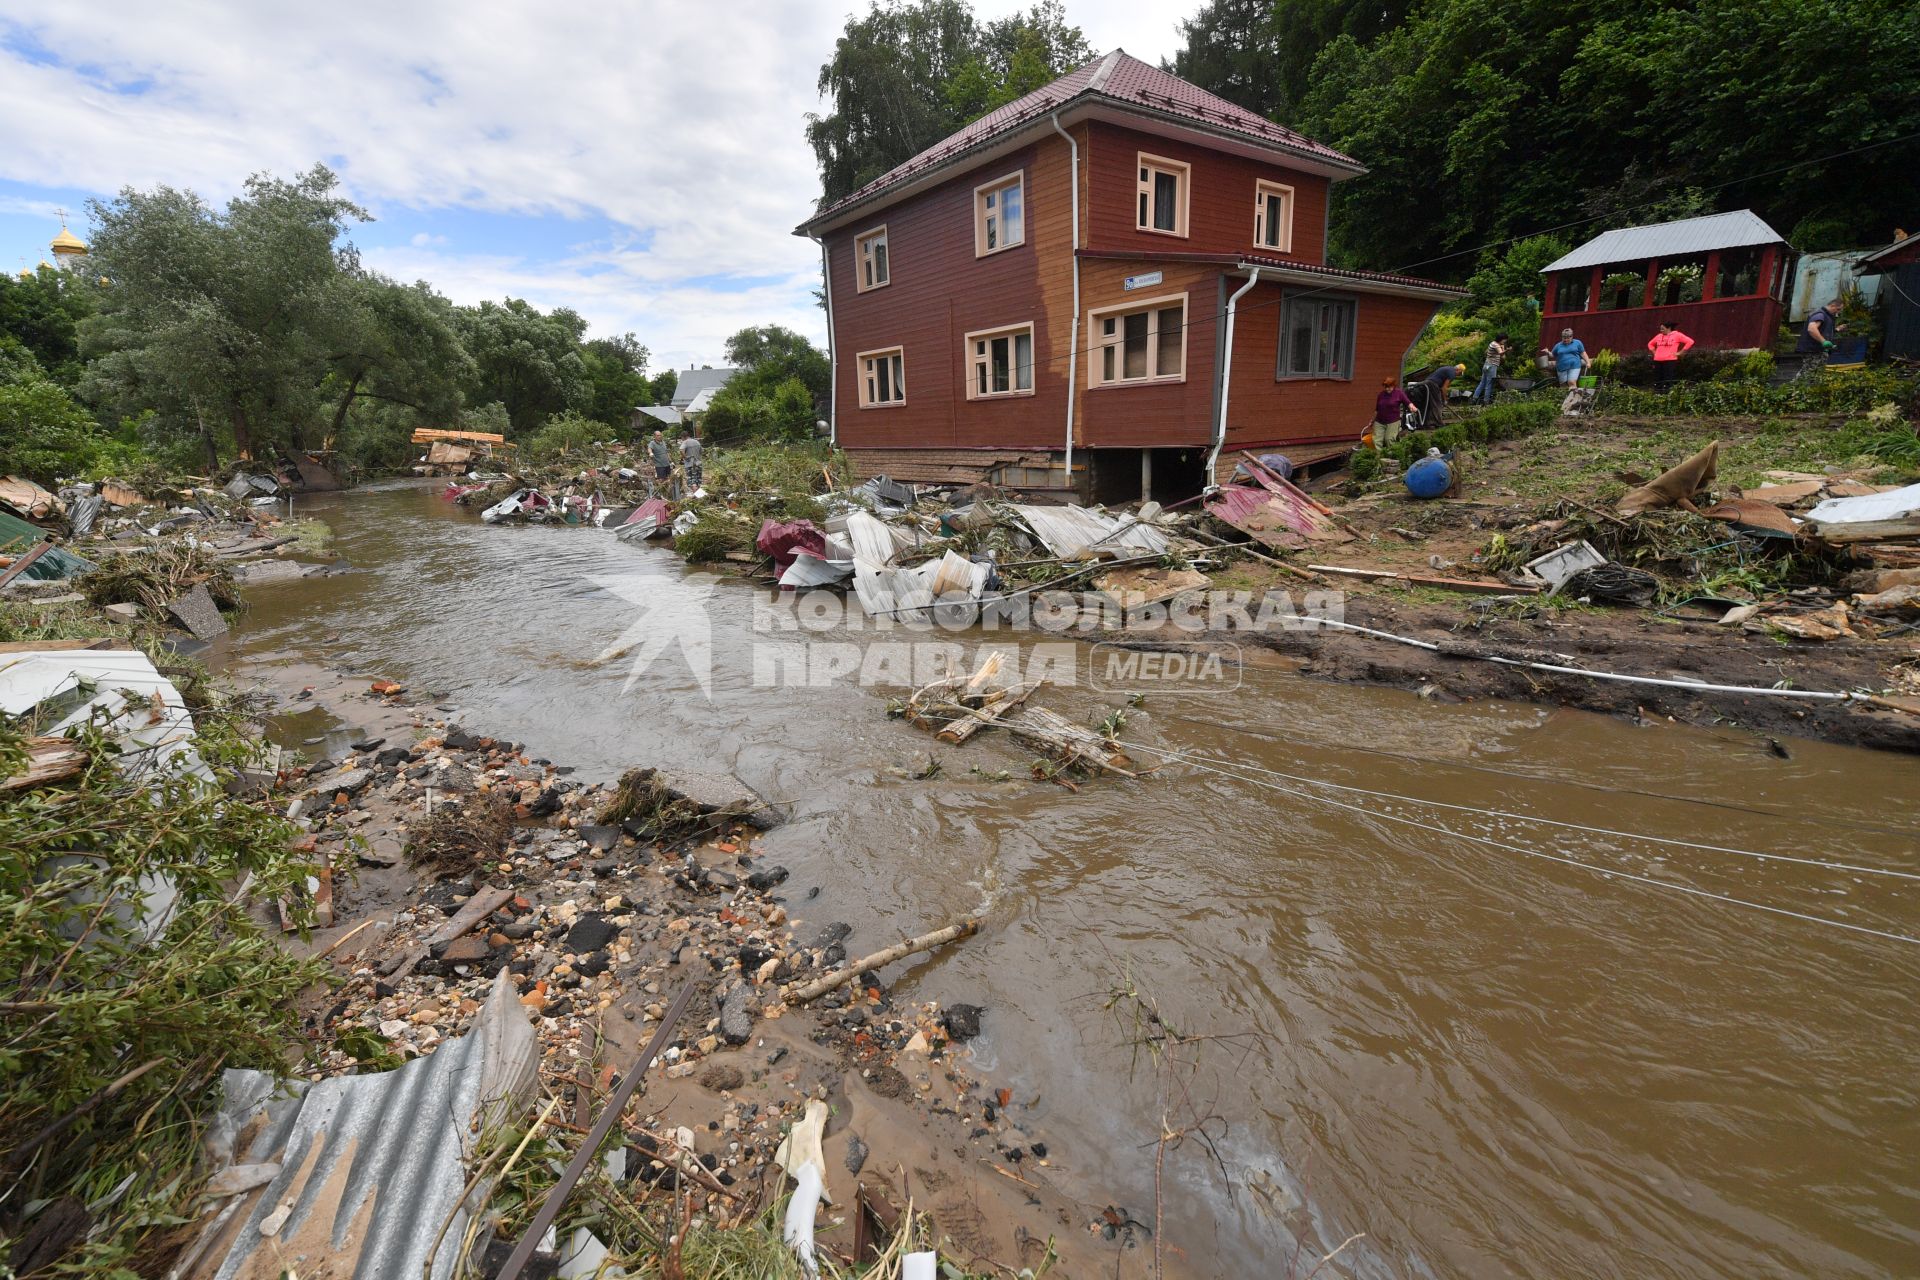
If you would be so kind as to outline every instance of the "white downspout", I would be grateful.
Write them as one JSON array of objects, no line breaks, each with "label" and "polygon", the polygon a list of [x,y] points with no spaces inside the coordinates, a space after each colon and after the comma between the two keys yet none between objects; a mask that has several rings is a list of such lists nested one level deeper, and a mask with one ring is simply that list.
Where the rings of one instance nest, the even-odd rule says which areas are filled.
[{"label": "white downspout", "polygon": [[829,444],[837,447],[837,401],[838,369],[835,351],[835,335],[832,302],[829,252],[822,238],[809,233],[809,237],[820,247],[822,260],[823,291],[828,327],[828,354],[830,370],[829,389]]},{"label": "white downspout", "polygon": [[1247,283],[1231,295],[1226,308],[1225,343],[1219,410],[1213,445],[1206,464],[1204,490],[1211,491],[1218,487],[1214,479],[1218,456],[1222,450],[1227,429],[1229,396],[1234,349],[1233,344],[1238,301],[1259,282],[1262,267],[1253,266]]},{"label": "white downspout", "polygon": [[1071,211],[1073,262],[1073,304],[1067,397],[1065,444],[1065,477],[1068,487],[1072,487],[1072,474],[1077,376],[1078,338],[1081,315],[1081,284],[1078,251],[1080,247],[1080,213],[1078,147],[1075,138],[1062,128],[1056,112],[1049,117],[1054,131],[1068,142],[1071,154]]}]

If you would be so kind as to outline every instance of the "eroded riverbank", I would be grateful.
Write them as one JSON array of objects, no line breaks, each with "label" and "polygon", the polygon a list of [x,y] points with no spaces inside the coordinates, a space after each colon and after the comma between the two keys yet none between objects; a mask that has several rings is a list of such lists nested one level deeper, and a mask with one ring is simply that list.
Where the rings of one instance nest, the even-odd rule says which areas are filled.
[{"label": "eroded riverbank", "polygon": [[[1284,1261],[1296,1231],[1322,1250],[1365,1231],[1341,1258],[1358,1275],[1898,1273],[1914,1246],[1910,1158],[1898,1124],[1917,1101],[1908,1065],[1920,1041],[1891,1011],[1920,972],[1916,950],[1478,844],[1470,836],[1893,932],[1913,933],[1920,914],[1907,882],[1429,808],[1421,800],[1909,871],[1920,810],[1911,759],[1796,742],[1783,760],[1760,738],[1491,702],[1454,705],[1249,666],[1233,694],[1169,691],[1128,710],[1130,742],[1405,797],[1334,809],[1284,778],[1175,761],[1139,784],[1108,780],[1074,795],[1026,779],[1027,755],[988,737],[951,751],[883,714],[888,689],[756,685],[753,587],[730,583],[712,593],[711,697],[689,664],[669,653],[629,684],[630,664],[593,665],[641,615],[640,604],[686,580],[679,562],[580,528],[486,531],[416,488],[311,500],[353,573],[258,588],[235,646],[241,671],[299,660],[407,681],[477,724],[603,782],[638,763],[732,772],[793,813],[764,849],[818,895],[801,919],[867,921],[846,946],[856,954],[978,907],[987,919],[980,938],[914,968],[896,996],[985,1003],[992,1012],[974,1051],[979,1067],[1033,1102],[1034,1124],[1055,1135],[1052,1177],[1085,1203],[1151,1204],[1156,1091],[1104,1003],[1129,973],[1193,1033],[1258,1037],[1209,1057],[1202,1093],[1231,1127],[1219,1145],[1235,1190],[1196,1146],[1168,1161],[1169,1240],[1200,1273]],[[1124,700],[1069,688],[1051,704],[1083,724]],[[945,776],[912,779],[932,746]]]}]

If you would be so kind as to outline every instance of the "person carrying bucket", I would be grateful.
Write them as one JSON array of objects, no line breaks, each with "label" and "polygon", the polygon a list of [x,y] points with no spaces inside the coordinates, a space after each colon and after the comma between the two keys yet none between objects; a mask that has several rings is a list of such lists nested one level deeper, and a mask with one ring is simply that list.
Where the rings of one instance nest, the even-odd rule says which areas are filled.
[{"label": "person carrying bucket", "polygon": [[1591,359],[1583,343],[1576,338],[1571,327],[1561,330],[1560,341],[1550,348],[1543,348],[1543,353],[1551,356],[1559,385],[1566,387],[1575,387],[1586,369],[1591,366]]}]

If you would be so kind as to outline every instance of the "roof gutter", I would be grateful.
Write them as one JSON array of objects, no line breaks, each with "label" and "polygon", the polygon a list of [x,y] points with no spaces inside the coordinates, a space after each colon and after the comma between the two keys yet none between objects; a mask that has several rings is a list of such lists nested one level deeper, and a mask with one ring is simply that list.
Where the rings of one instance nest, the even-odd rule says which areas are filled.
[{"label": "roof gutter", "polygon": [[830,376],[829,383],[828,425],[830,446],[837,446],[837,400],[838,368],[836,356],[835,333],[832,299],[829,252],[827,246],[822,238],[809,232],[807,237],[820,247],[822,264],[823,294],[828,328],[827,341]]},{"label": "roof gutter", "polygon": [[1053,130],[1068,142],[1071,153],[1071,219],[1074,255],[1072,272],[1073,304],[1069,358],[1065,436],[1065,479],[1067,487],[1072,488],[1072,475],[1077,384],[1077,363],[1081,310],[1079,155],[1076,139],[1060,125],[1058,110],[1049,117]]},{"label": "roof gutter", "polygon": [[1262,270],[1260,266],[1253,266],[1248,281],[1229,297],[1226,309],[1223,368],[1216,430],[1204,473],[1204,488],[1209,491],[1215,488],[1214,473],[1218,458],[1222,450],[1227,429],[1229,397],[1234,349],[1234,334],[1238,301],[1259,282]]}]

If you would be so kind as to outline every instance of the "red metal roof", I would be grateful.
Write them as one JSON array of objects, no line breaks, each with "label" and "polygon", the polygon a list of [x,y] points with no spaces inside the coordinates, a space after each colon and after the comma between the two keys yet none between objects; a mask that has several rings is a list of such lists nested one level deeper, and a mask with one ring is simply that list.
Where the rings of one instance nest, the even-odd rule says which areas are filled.
[{"label": "red metal roof", "polygon": [[945,166],[967,153],[1051,113],[1075,99],[1086,98],[1164,115],[1213,131],[1236,135],[1253,142],[1358,170],[1362,167],[1349,156],[1205,91],[1169,73],[1117,50],[1087,63],[1064,76],[985,115],[841,199],[819,209],[807,226],[864,202],[909,179]]}]

